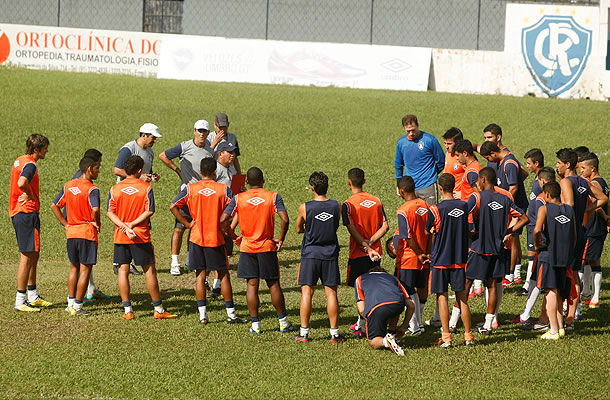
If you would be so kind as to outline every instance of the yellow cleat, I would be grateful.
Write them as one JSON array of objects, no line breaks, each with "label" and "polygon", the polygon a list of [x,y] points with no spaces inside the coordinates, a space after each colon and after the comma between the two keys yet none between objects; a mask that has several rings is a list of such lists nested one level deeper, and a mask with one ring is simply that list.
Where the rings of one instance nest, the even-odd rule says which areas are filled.
[{"label": "yellow cleat", "polygon": [[50,302],[45,300],[41,297],[37,297],[39,298],[35,301],[29,303],[30,306],[37,307],[48,307],[52,306],[53,303]]},{"label": "yellow cleat", "polygon": [[16,306],[14,308],[15,311],[26,312],[39,312],[42,310],[39,308],[35,307],[31,307],[31,306],[27,304],[22,304],[24,305]]}]

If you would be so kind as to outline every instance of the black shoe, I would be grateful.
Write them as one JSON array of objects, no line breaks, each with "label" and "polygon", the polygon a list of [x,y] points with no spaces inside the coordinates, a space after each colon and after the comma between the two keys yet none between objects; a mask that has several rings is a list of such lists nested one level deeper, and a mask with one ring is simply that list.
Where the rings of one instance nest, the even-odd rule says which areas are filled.
[{"label": "black shoe", "polygon": [[238,317],[232,318],[228,317],[227,319],[227,323],[230,324],[242,324],[246,323],[246,321]]},{"label": "black shoe", "polygon": [[522,288],[514,295],[519,296],[526,296],[528,294],[528,290],[524,288]]},{"label": "black shoe", "polygon": [[133,263],[131,264],[130,265],[130,274],[137,275],[143,275],[143,272],[139,271]]},{"label": "black shoe", "polygon": [[346,338],[343,336],[339,334],[337,335],[331,335],[330,338],[331,343],[342,343],[346,341]]},{"label": "black shoe", "polygon": [[485,335],[489,335],[493,332],[491,331],[493,330],[482,327],[479,327],[478,330],[479,333]]}]

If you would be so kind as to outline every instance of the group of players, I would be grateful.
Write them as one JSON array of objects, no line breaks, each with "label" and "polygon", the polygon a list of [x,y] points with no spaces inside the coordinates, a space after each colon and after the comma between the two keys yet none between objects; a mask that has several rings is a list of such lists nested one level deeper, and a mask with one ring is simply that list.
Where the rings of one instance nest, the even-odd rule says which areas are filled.
[{"label": "group of players", "polygon": [[[364,191],[364,171],[352,167],[347,176],[352,195],[343,204],[327,198],[328,178],[323,172],[314,172],[309,179],[313,200],[299,206],[296,231],[303,234],[298,279],[302,292],[300,306],[301,327],[294,339],[307,343],[314,288],[321,279],[327,300],[331,342],[336,343],[346,340],[339,332],[337,287],[340,283],[337,231],[342,220],[351,237],[346,283],[354,288],[359,318],[350,328],[351,335],[367,338],[373,348],[388,348],[400,355],[404,353],[397,341],[406,334],[417,335],[423,332],[422,312],[429,293],[437,294],[436,317],[443,328],[439,346],[449,347],[461,315],[466,346],[474,344],[468,299],[483,292],[478,282],[483,282],[487,290],[487,312],[479,333],[488,334],[498,326],[498,313],[504,286],[520,282],[520,232],[527,225],[529,263],[525,284],[519,294],[527,294],[526,310],[512,321],[547,330],[542,339],[560,339],[580,316],[582,303],[598,308],[601,279],[600,259],[609,219],[607,212],[608,187],[599,174],[598,156],[585,149],[562,149],[557,152],[556,171],[546,166],[539,148],[526,152],[526,169],[536,175],[528,203],[523,182],[528,175],[515,156],[502,144],[502,130],[493,123],[484,128],[485,141],[481,146],[464,139],[461,130],[452,127],[443,136],[447,152],[443,172],[437,179],[442,202],[419,197],[412,176],[397,179],[397,191],[405,203],[397,210],[398,230],[384,243],[388,255],[397,260],[394,277],[381,269],[382,239],[390,227],[380,199]],[[230,191],[232,176],[240,173],[238,139],[228,132],[227,114],[217,114],[212,134],[205,119],[195,122],[194,138],[165,151],[158,157],[182,179],[182,185],[170,208],[177,221],[172,239],[172,275],[180,275],[178,256],[184,230],[189,229],[187,264],[196,274],[196,296],[200,322],[207,325],[207,272],[216,271],[214,289],[224,298],[228,323],[245,323],[236,315],[228,269],[233,242],[241,248],[236,276],[247,280],[247,301],[252,333],[260,334],[258,281],[266,280],[281,332],[296,331],[287,318],[277,253],[282,247],[290,221],[280,194],[265,190],[263,171],[253,166],[246,173],[247,190]],[[143,124],[138,139],[123,146],[114,167],[117,183],[111,188],[107,203],[107,217],[114,223],[114,261],[126,320],[133,319],[128,275],[137,271],[132,263],[142,267],[156,320],[177,318],[161,302],[149,221],[156,209],[151,183],[160,179],[152,170],[152,146],[161,135],[154,124]],[[93,148],[85,153],[75,177],[64,185],[50,209],[66,229],[69,267],[67,311],[72,315],[89,315],[82,305],[87,299],[108,297],[95,287],[91,269],[97,262],[97,244],[100,225],[100,192],[93,182],[98,177],[102,154]],[[26,153],[13,164],[9,207],[21,255],[17,278],[16,311],[35,312],[52,304],[37,294],[36,272],[40,242],[38,160],[45,158],[50,141],[40,134],[32,134],[26,141]],[[529,316],[539,294],[544,293],[542,313],[536,321]],[[456,303],[449,313],[448,286],[455,292]],[[275,213],[281,218],[279,236],[274,233]],[[475,156],[476,151],[489,162],[483,169]],[[417,118],[403,119],[405,129],[417,122]],[[563,322],[563,302],[569,307]],[[180,168],[170,160],[180,157]],[[404,311],[402,325],[397,322]],[[594,282],[591,296],[590,276]],[[239,224],[240,237],[234,232]]]}]

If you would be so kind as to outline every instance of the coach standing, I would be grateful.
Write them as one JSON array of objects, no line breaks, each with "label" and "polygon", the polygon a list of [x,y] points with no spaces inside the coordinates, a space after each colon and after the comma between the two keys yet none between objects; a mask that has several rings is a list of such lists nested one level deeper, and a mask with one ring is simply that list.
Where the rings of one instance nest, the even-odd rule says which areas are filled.
[{"label": "coach standing", "polygon": [[442,172],[444,168],[445,158],[443,150],[439,142],[433,135],[419,130],[417,116],[408,114],[402,118],[403,127],[405,128],[406,134],[399,139],[397,143],[395,162],[396,178],[399,179],[403,176],[403,167],[404,169],[404,174],[412,177],[415,183],[415,192],[416,196],[424,200],[429,204],[437,204],[437,175]]}]

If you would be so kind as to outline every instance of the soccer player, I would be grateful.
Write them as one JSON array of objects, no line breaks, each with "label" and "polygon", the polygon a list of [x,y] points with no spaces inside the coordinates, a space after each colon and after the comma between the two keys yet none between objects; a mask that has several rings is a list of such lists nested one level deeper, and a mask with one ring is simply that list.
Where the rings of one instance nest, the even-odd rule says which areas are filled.
[{"label": "soccer player", "polygon": [[[224,237],[221,230],[220,219],[223,212],[233,195],[230,189],[225,185],[215,181],[216,161],[211,157],[200,160],[200,169],[202,180],[187,185],[174,200],[170,209],[178,221],[190,230],[189,245],[189,269],[196,271],[196,294],[197,304],[200,315],[200,324],[208,324],[205,279],[205,271],[216,270],[222,283],[221,287],[226,309],[228,323],[242,323],[243,321],[236,317],[231,284],[228,269],[228,258],[224,243]],[[188,207],[193,220],[189,222],[180,212],[180,208]]]},{"label": "soccer player", "polygon": [[144,161],[141,157],[134,155],[125,159],[124,168],[127,177],[111,188],[107,203],[107,217],[115,224],[114,231],[114,263],[119,264],[118,279],[118,284],[124,310],[123,318],[127,320],[133,320],[133,310],[130,298],[129,269],[132,261],[141,266],[144,272],[147,289],[152,299],[155,319],[172,319],[178,316],[167,312],[162,304],[155,265],[155,257],[154,250],[151,240],[149,220],[155,211],[155,204],[152,186],[141,178]]},{"label": "soccer player", "polygon": [[452,343],[449,321],[448,296],[448,287],[449,283],[454,292],[461,312],[461,317],[465,330],[464,336],[466,345],[474,345],[474,337],[471,330],[471,319],[470,310],[467,302],[468,296],[465,285],[465,269],[467,260],[469,243],[468,216],[468,206],[466,202],[454,198],[454,192],[455,178],[450,174],[445,173],[439,176],[438,182],[442,200],[439,204],[430,206],[430,210],[427,214],[426,231],[429,235],[435,235],[430,258],[431,271],[430,280],[431,293],[436,293],[442,327],[441,347],[450,347]]},{"label": "soccer player", "polygon": [[[523,286],[516,295],[519,296],[524,296],[528,294],[530,282],[530,278],[532,274],[533,265],[536,254],[533,242],[533,229],[536,222],[535,205],[536,199],[543,191],[538,179],[534,179],[530,193],[529,198],[528,212],[527,213],[530,221],[526,227],[528,248],[527,252],[528,258],[528,267],[525,282]],[[537,148],[534,148],[525,153],[524,157],[526,161],[526,167],[530,173],[537,177],[539,172],[544,166],[544,156],[541,150]]]},{"label": "soccer player", "polygon": [[39,312],[41,307],[48,307],[53,304],[39,296],[36,285],[37,266],[40,248],[40,220],[39,216],[40,204],[39,179],[37,161],[45,158],[48,151],[49,139],[37,132],[29,136],[26,141],[26,154],[19,157],[14,161],[11,173],[11,179],[9,197],[9,212],[17,238],[17,242],[21,255],[17,275],[17,291],[14,310],[25,312]]},{"label": "soccer player", "polygon": [[461,198],[461,192],[462,180],[465,170],[464,164],[460,163],[455,152],[455,144],[458,142],[463,140],[463,133],[458,127],[452,127],[447,130],[443,136],[444,144],[446,150],[445,165],[443,172],[448,173],[454,176],[455,180],[454,198]]},{"label": "soccer player", "polygon": [[[366,319],[366,336],[371,347],[375,349],[382,349],[389,348],[397,355],[404,356],[404,352],[395,340],[404,336],[415,307],[402,284],[397,278],[390,275],[378,265],[368,272],[358,277],[355,282],[355,294],[357,307],[360,315]],[[398,318],[405,311],[404,321],[397,329]],[[391,329],[395,334],[388,332],[388,323]],[[375,250],[371,250],[371,255],[378,254]]]},{"label": "soccer player", "polygon": [[[565,334],[562,321],[562,308],[563,298],[569,296],[570,289],[566,272],[572,263],[576,241],[576,231],[575,216],[573,208],[561,202],[561,188],[559,184],[554,182],[544,184],[543,189],[546,204],[538,209],[536,224],[534,228],[534,241],[538,256],[538,262],[537,266],[538,272],[537,287],[545,292],[546,310],[549,321],[550,329],[539,338],[543,339],[557,340]],[[541,243],[541,235],[545,235],[545,242]]]},{"label": "soccer player", "polygon": [[[250,332],[256,334],[262,333],[258,312],[259,308],[259,280],[264,278],[269,289],[272,303],[277,313],[280,332],[289,332],[297,330],[290,323],[286,314],[285,300],[280,284],[279,264],[277,253],[282,247],[289,225],[289,218],[282,199],[279,194],[264,189],[264,178],[263,173],[258,167],[251,167],[246,173],[246,183],[251,187],[248,191],[235,195],[223,213],[220,221],[224,230],[240,247],[240,257],[238,265],[237,277],[247,279],[247,302],[251,320]],[[235,214],[239,214],[239,225],[242,236],[238,238],[229,222]],[[274,223],[276,212],[281,220],[279,237],[274,237]]]},{"label": "soccer player", "polygon": [[[352,195],[342,204],[342,220],[350,235],[350,248],[346,281],[347,285],[353,287],[357,277],[368,271],[375,266],[380,265],[380,261],[371,259],[368,254],[370,250],[374,250],[378,253],[382,254],[380,239],[388,232],[388,221],[382,203],[378,198],[364,191],[365,177],[364,171],[359,168],[353,168],[348,171],[348,182]],[[359,316],[357,322],[350,326],[351,333],[358,337],[365,337],[364,320]]]},{"label": "soccer player", "polygon": [[445,162],[442,148],[436,138],[432,135],[426,132],[420,131],[416,115],[409,114],[404,116],[402,120],[402,125],[407,133],[397,141],[395,160],[395,165],[396,179],[400,179],[403,175],[410,176],[414,179],[416,186],[416,196],[433,205],[437,202],[437,187],[436,183],[438,174],[443,171]]},{"label": "soccer player", "polygon": [[407,175],[398,180],[397,185],[400,195],[405,202],[397,209],[399,245],[396,249],[396,275],[404,286],[415,292],[412,297],[415,307],[415,311],[408,328],[409,334],[418,335],[423,332],[422,313],[428,296],[429,258],[431,242],[431,237],[427,235],[425,229],[428,218],[429,206],[425,201],[415,196],[415,184],[412,178]]},{"label": "soccer player", "polygon": [[[600,308],[599,298],[602,280],[601,257],[605,240],[608,233],[608,228],[610,219],[609,215],[608,204],[589,214],[585,229],[586,243],[584,257],[591,269],[593,288],[591,298],[584,302],[591,308]],[[606,182],[599,174],[599,159],[595,153],[588,153],[583,156],[580,161],[580,166],[581,176],[590,181],[592,186],[599,186],[606,196],[610,195],[610,190]],[[583,280],[583,285],[589,281]],[[583,297],[585,293],[585,289],[583,289]]]},{"label": "soccer player", "polygon": [[[493,321],[496,317],[501,299],[497,294],[497,288],[496,281],[504,276],[508,266],[505,245],[510,241],[513,231],[521,228],[527,224],[528,219],[512,200],[509,193],[505,194],[498,191],[495,184],[497,178],[494,168],[487,167],[480,170],[477,184],[479,191],[472,194],[468,201],[469,215],[469,222],[473,224],[475,237],[472,242],[466,270],[467,286],[468,290],[474,279],[484,280],[488,290],[487,312],[483,327],[479,328],[479,332],[485,334],[491,333]],[[511,226],[511,219],[517,219],[515,224]]]},{"label": "soccer player", "polygon": [[339,306],[337,296],[337,287],[340,282],[338,259],[340,249],[336,233],[340,222],[340,205],[337,201],[328,199],[326,195],[328,187],[328,177],[322,172],[313,172],[309,179],[310,187],[315,199],[300,205],[296,225],[297,233],[304,233],[301,250],[301,260],[298,273],[298,283],[301,287],[300,316],[301,320],[300,333],[295,339],[302,342],[308,342],[309,326],[314,288],[320,278],[322,282],[327,300],[327,309],[330,325],[330,342],[337,343],[345,341],[344,337],[339,334],[338,320],[339,316]]},{"label": "soccer player", "polygon": [[[527,296],[526,304],[522,313],[511,320],[510,322],[515,323],[527,324],[525,328],[534,330],[545,329],[548,327],[548,320],[544,309],[537,321],[530,320],[532,310],[540,294],[540,290],[537,286],[537,261],[535,256],[534,258],[531,275],[529,275]],[[555,182],[555,171],[549,167],[542,167],[537,173],[538,187],[542,188],[545,184]],[[546,202],[544,195],[540,193],[528,209],[528,218],[530,222],[537,219],[537,213],[540,207],[544,206]],[[546,239],[543,235],[538,243],[539,247],[546,247]],[[532,245],[533,243],[533,227],[532,229]],[[538,253],[534,251],[535,255]]]},{"label": "soccer player", "polygon": [[[182,192],[187,184],[198,182],[202,178],[199,171],[199,167],[202,159],[214,156],[214,152],[207,138],[209,131],[209,123],[205,120],[199,120],[195,122],[193,133],[195,138],[180,143],[174,147],[170,148],[159,154],[159,158],[165,165],[176,173],[181,181],[179,192]],[[176,220],[171,241],[171,255],[170,274],[174,276],[181,276],[181,265],[179,259],[185,227],[183,224]],[[188,207],[182,207],[180,211],[187,221],[192,221]],[[178,167],[172,160],[179,157],[180,163]]]},{"label": "soccer player", "polygon": [[561,187],[561,201],[566,204],[572,206],[574,210],[576,225],[576,245],[573,265],[571,269],[567,271],[567,275],[571,282],[574,290],[574,298],[568,299],[568,313],[565,321],[567,330],[573,329],[573,323],[581,317],[579,300],[581,288],[579,276],[577,272],[581,270],[586,241],[584,223],[585,214],[607,204],[608,198],[602,191],[600,187],[592,185],[587,179],[576,175],[576,167],[578,160],[577,154],[572,149],[566,148],[562,148],[556,154],[557,158],[556,165],[558,175],[561,179],[560,183]]},{"label": "soccer player", "polygon": [[[92,158],[84,157],[79,164],[81,176],[66,183],[51,204],[51,209],[54,215],[66,229],[68,258],[70,262],[70,269],[68,277],[68,305],[66,309],[71,315],[88,315],[91,313],[83,309],[83,304],[89,283],[91,270],[97,262],[97,254],[98,234],[101,225],[100,218],[100,193],[98,188],[92,181],[98,178],[100,163]],[[63,207],[66,211],[67,218],[61,213]]]},{"label": "soccer player", "polygon": [[[514,199],[515,203],[521,210],[526,211],[528,203],[524,185],[524,179],[521,173],[521,166],[514,155],[506,149],[500,149],[495,142],[487,141],[482,144],[479,153],[489,161],[496,164],[497,184],[499,187],[510,192]],[[523,230],[516,230],[513,235],[511,247],[511,254],[510,271],[504,278],[502,283],[504,288],[514,283],[520,284],[522,281],[520,276],[521,262],[521,247],[519,237]]]}]

